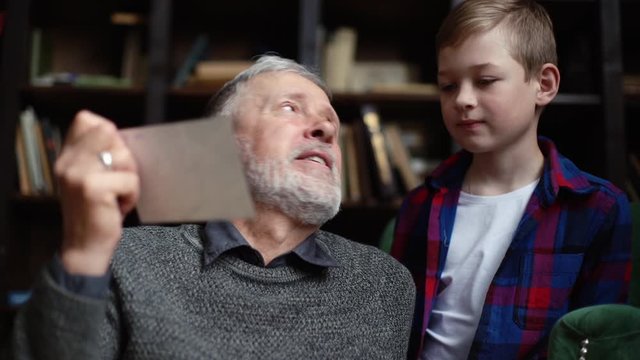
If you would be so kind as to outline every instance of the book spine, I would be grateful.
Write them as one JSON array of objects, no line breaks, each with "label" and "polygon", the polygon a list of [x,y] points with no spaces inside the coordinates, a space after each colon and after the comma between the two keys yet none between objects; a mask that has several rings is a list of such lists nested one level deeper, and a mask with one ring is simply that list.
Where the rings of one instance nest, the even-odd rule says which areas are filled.
[{"label": "book spine", "polygon": [[54,174],[54,169],[55,163],[60,153],[61,147],[61,135],[59,127],[53,125],[48,118],[43,118],[41,121],[41,125],[43,137],[45,152],[48,165],[47,170],[50,175],[52,182],[52,191],[55,195],[58,191],[58,186]]},{"label": "book spine", "polygon": [[336,30],[332,35],[325,47],[323,72],[328,85],[333,91],[344,92],[350,90],[350,77],[355,60],[357,41],[357,31],[353,28],[344,27]]},{"label": "book spine", "polygon": [[383,130],[388,147],[391,160],[394,166],[398,171],[402,179],[406,192],[418,186],[420,182],[418,177],[411,167],[411,161],[409,152],[402,140],[401,131],[398,125],[394,124],[385,124],[385,128]]},{"label": "book spine", "polygon": [[376,183],[378,183],[378,190],[380,198],[384,200],[388,199],[396,195],[396,190],[393,175],[393,171],[388,157],[387,148],[381,126],[381,122],[379,114],[376,108],[371,105],[364,105],[362,108],[362,115],[363,121],[367,128],[373,152],[373,156],[377,173]]},{"label": "book spine", "polygon": [[36,116],[33,108],[29,107],[21,113],[20,120],[20,124],[25,147],[25,152],[30,178],[33,183],[30,184],[35,193],[40,193],[44,192],[46,187],[44,177],[42,172],[40,154],[38,147],[38,143],[36,127]]},{"label": "book spine", "polygon": [[32,195],[32,190],[30,184],[29,173],[27,161],[26,156],[25,146],[23,138],[22,133],[19,128],[16,128],[16,137],[15,148],[18,173],[19,191],[21,195],[27,196]]},{"label": "book spine", "polygon": [[42,173],[44,181],[44,186],[43,193],[49,195],[54,193],[53,176],[47,153],[44,136],[41,123],[37,120],[34,125],[36,134],[40,164],[41,173]]},{"label": "book spine", "polygon": [[176,74],[173,80],[173,87],[180,87],[184,86],[199,60],[205,57],[209,46],[209,40],[207,35],[201,34],[196,39],[190,50]]},{"label": "book spine", "polygon": [[350,165],[356,167],[360,200],[361,202],[366,204],[374,201],[373,178],[371,170],[375,164],[372,158],[372,148],[366,127],[361,118],[357,118],[352,123],[353,134],[356,157],[356,164]]},{"label": "book spine", "polygon": [[341,135],[343,139],[343,172],[344,176],[347,180],[345,198],[351,202],[357,203],[362,201],[362,197],[361,182],[358,165],[359,161],[366,161],[363,159],[359,159],[356,145],[356,141],[354,137],[354,130],[352,124],[341,124]]}]

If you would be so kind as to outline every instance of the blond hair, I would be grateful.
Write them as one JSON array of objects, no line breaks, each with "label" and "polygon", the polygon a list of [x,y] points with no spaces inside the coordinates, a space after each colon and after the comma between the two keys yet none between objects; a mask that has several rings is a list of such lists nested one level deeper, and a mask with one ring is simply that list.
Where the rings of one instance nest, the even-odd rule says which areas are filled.
[{"label": "blond hair", "polygon": [[511,56],[524,67],[526,80],[530,79],[545,63],[551,63],[557,66],[557,59],[556,46],[552,22],[546,10],[539,4],[532,0],[466,0],[451,11],[442,24],[436,36],[436,48],[438,52],[445,47],[458,45],[473,35],[489,31],[499,26],[503,26],[510,48]]}]

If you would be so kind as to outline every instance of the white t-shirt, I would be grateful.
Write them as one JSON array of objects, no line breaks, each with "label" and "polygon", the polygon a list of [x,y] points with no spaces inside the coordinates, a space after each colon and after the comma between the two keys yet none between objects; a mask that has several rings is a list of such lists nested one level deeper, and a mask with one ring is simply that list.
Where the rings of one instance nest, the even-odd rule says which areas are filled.
[{"label": "white t-shirt", "polygon": [[439,289],[425,336],[422,358],[435,360],[458,359],[467,359],[480,318],[488,289],[512,240],[515,231],[538,180],[510,193],[493,196],[480,196],[461,192],[451,237],[451,241],[440,282]]}]

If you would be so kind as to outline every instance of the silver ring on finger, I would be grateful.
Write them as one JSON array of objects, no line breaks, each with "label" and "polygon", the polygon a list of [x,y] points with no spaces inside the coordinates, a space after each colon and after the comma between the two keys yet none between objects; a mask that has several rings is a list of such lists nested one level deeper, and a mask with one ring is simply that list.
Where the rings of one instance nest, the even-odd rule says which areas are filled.
[{"label": "silver ring on finger", "polygon": [[100,161],[106,170],[110,170],[112,169],[113,161],[113,156],[111,152],[107,151],[103,151],[98,154],[98,157]]}]

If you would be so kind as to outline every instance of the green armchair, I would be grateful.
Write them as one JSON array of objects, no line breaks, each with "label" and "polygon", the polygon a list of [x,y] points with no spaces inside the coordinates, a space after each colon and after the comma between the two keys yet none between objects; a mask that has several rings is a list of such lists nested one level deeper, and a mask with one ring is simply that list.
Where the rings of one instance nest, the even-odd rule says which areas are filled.
[{"label": "green armchair", "polygon": [[640,358],[640,308],[629,305],[619,304],[604,304],[591,306],[575,310],[563,316],[554,326],[550,335],[548,356],[550,360],[579,359],[634,360]]}]

